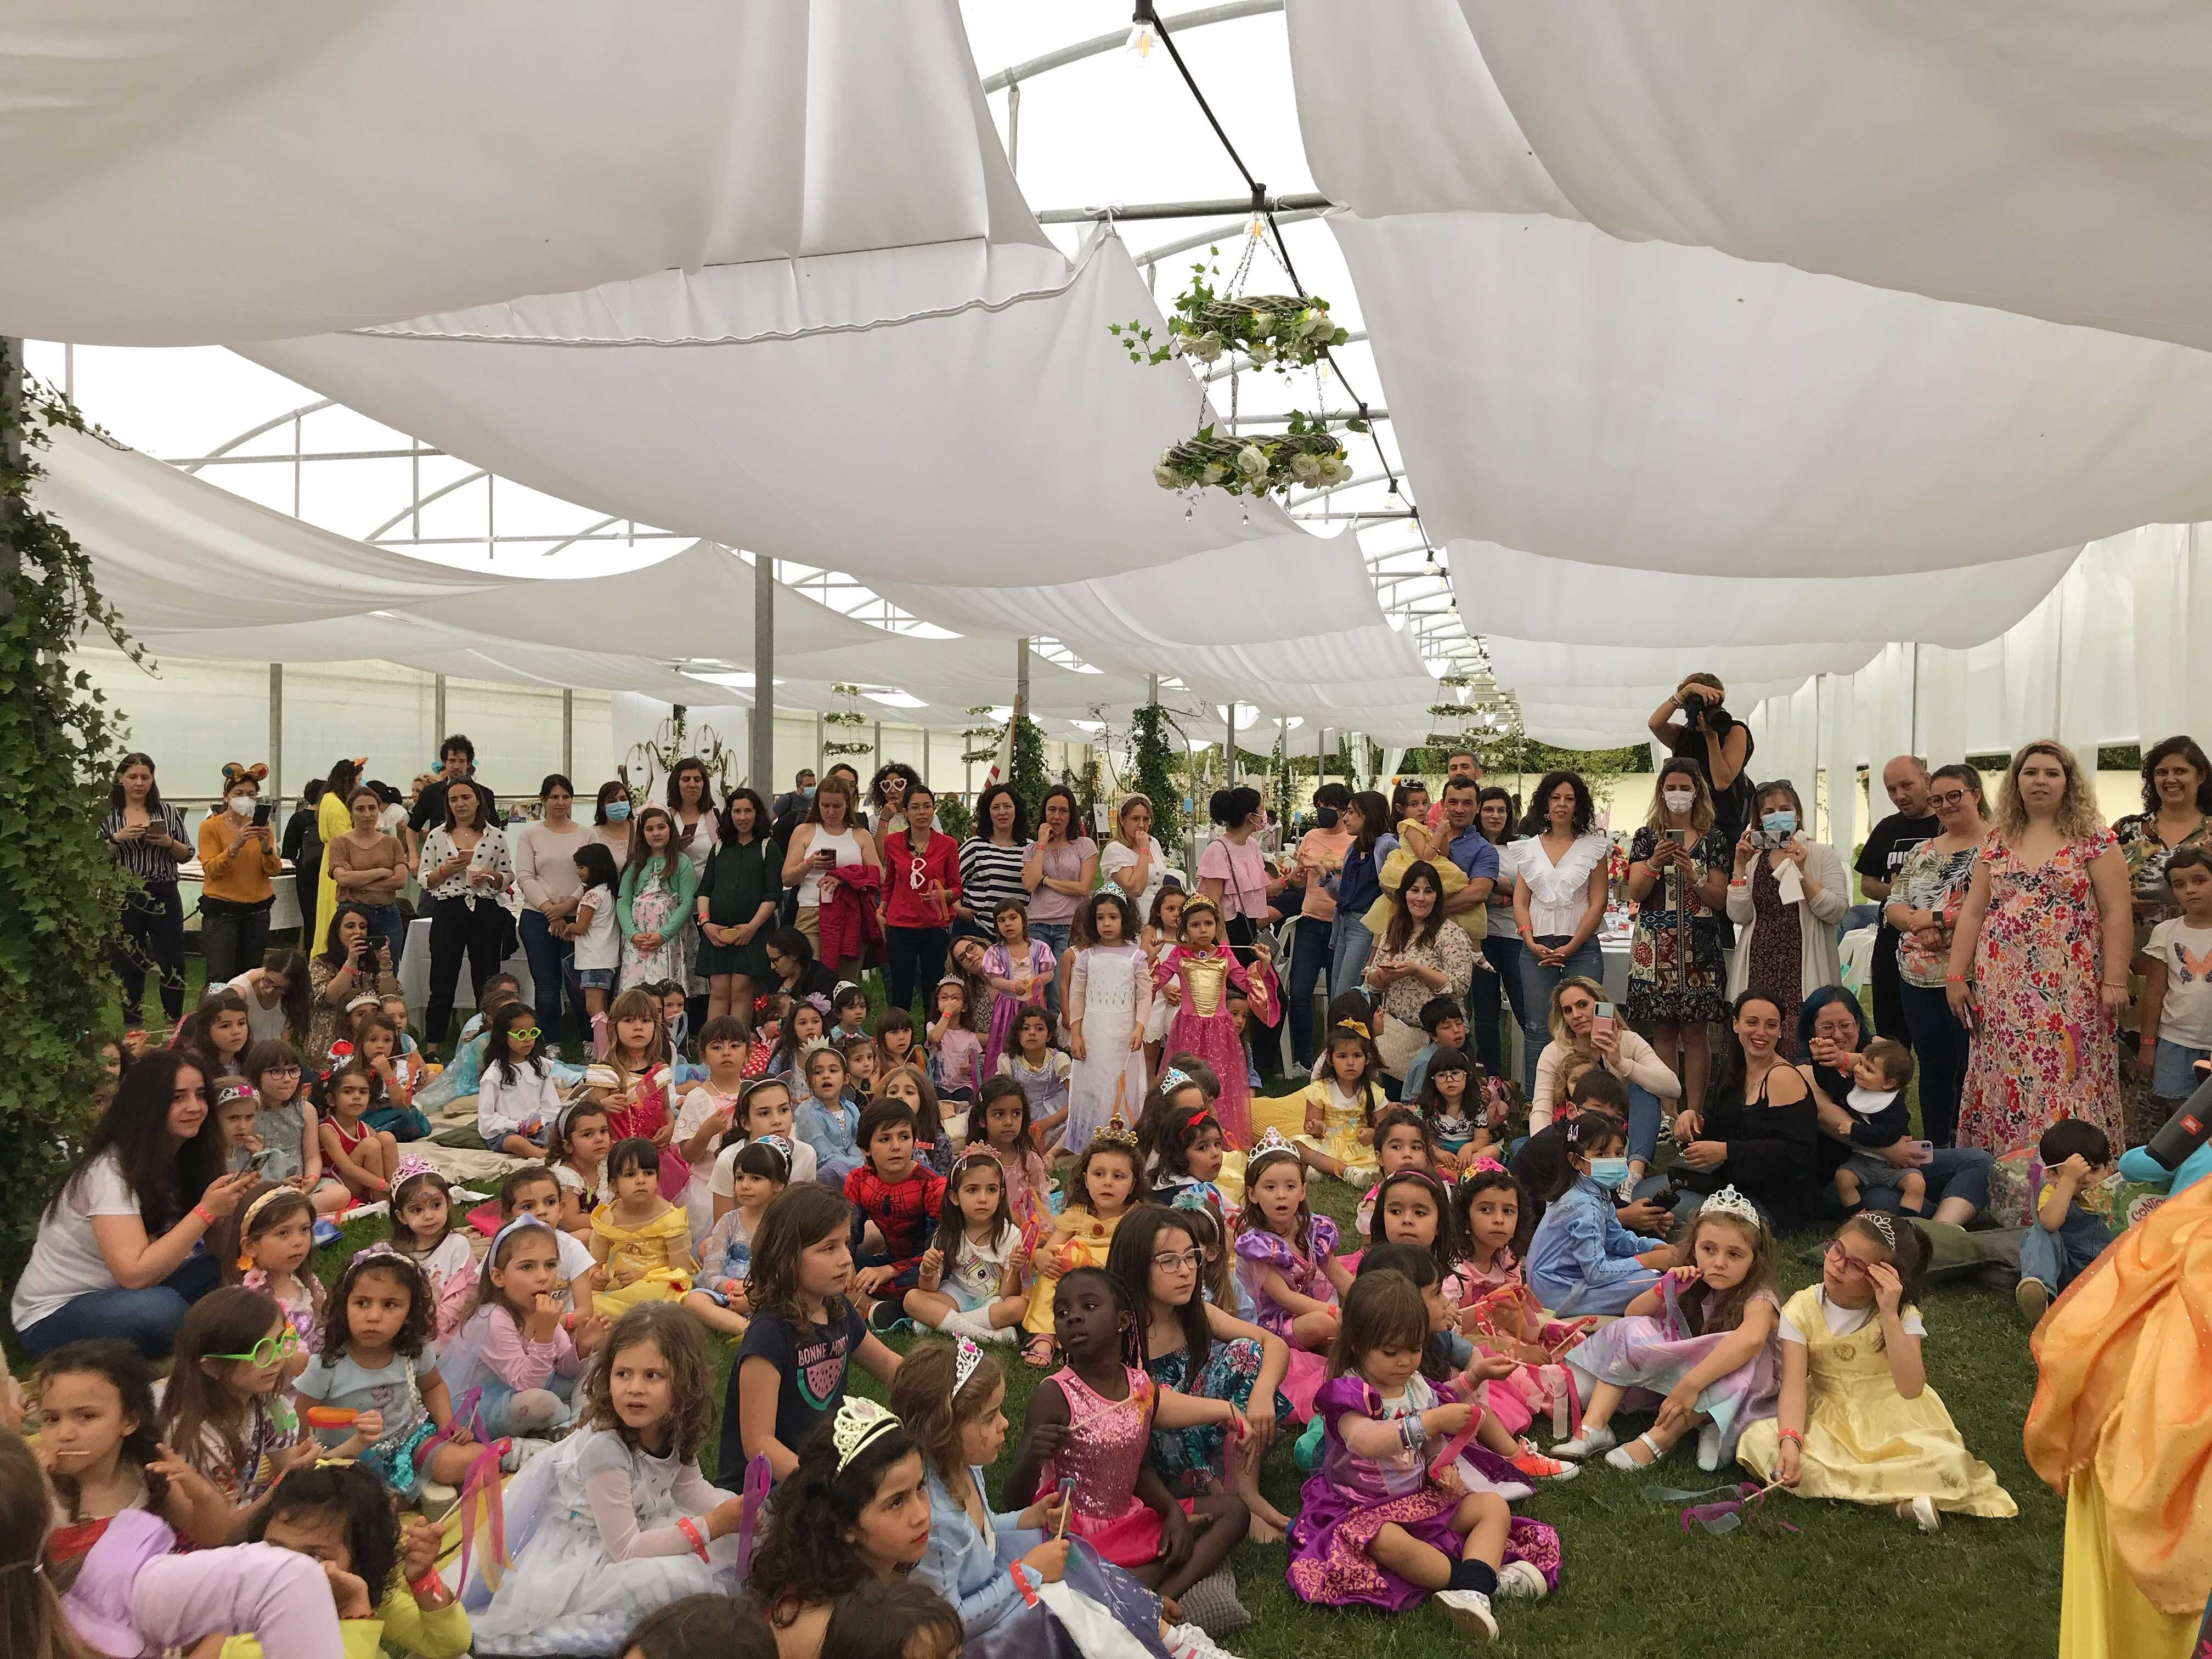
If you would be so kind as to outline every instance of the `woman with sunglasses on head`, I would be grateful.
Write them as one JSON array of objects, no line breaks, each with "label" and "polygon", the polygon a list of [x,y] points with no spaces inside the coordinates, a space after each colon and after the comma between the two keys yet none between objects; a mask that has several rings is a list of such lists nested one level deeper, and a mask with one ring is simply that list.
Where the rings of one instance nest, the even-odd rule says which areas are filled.
[{"label": "woman with sunglasses on head", "polygon": [[954,839],[934,828],[935,795],[925,783],[908,781],[900,798],[904,823],[899,830],[886,830],[880,842],[885,871],[881,919],[885,936],[884,981],[887,1008],[909,1009],[916,986],[934,987],[943,973],[953,919],[960,896],[959,848]]}]

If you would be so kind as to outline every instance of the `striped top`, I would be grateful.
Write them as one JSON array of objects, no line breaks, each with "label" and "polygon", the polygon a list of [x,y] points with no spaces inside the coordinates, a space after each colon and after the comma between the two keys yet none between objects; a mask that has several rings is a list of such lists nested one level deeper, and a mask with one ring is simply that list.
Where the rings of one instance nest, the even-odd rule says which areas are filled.
[{"label": "striped top", "polygon": [[[124,808],[112,808],[101,821],[99,832],[101,839],[108,842],[112,858],[125,870],[147,882],[176,882],[179,873],[178,860],[167,848],[152,840],[131,839],[117,842],[112,836],[125,825]],[[173,841],[185,842],[185,825],[180,810],[165,802],[160,807],[160,820]]]},{"label": "striped top", "polygon": [[981,836],[973,836],[961,844],[958,859],[962,902],[987,926],[1000,902],[1011,898],[1026,911],[1030,896],[1022,882],[1022,872],[1029,848],[1027,842],[1004,847]]}]

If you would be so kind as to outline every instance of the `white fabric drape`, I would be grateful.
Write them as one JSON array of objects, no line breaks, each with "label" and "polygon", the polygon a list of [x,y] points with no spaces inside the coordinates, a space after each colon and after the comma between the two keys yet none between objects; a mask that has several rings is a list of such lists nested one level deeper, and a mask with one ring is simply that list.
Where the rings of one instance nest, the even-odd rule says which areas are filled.
[{"label": "white fabric drape", "polygon": [[[861,327],[915,288],[915,251],[840,256],[785,267],[718,268],[416,321],[398,329],[326,335],[252,349],[253,359],[497,473],[602,511],[861,577],[1000,586],[1032,580],[1048,547],[1053,570],[1086,578],[1158,565],[1242,540],[1294,532],[1279,507],[1218,499],[1200,502],[1194,516],[1149,476],[1153,458],[1204,419],[1186,374],[1132,365],[1106,325],[1158,312],[1118,239],[1095,240],[1078,270],[1038,288],[1040,255],[994,251],[993,276],[1004,297]],[[937,285],[941,298],[967,285],[957,270]]]},{"label": "white fabric drape", "polygon": [[[1716,674],[1735,702],[1735,689],[1741,684],[1790,679],[1808,673],[1853,673],[1881,651],[1880,641],[1820,647],[1755,644],[1705,647],[1689,653],[1675,646],[1644,646],[1616,643],[1601,647],[1556,644],[1509,638],[1492,633],[1486,636],[1493,675],[1499,687],[1510,690],[1525,684],[1577,684],[1594,687],[1675,685],[1688,671]],[[1871,625],[1881,619],[1871,617],[1861,620]],[[1650,630],[1632,637],[1650,637]]]},{"label": "white fabric drape", "polygon": [[[2185,4],[2117,7],[2061,0],[1993,7],[1967,0],[1869,5],[1858,0],[1700,0],[1656,8],[1638,0],[1586,0],[1553,7],[1508,0],[1460,0],[1471,39],[1554,188],[1583,216],[1618,236],[1657,238],[2058,320],[2211,348],[2212,126],[2204,120],[2212,44],[2201,9]],[[1362,9],[1362,28],[1385,32],[1413,5]]]},{"label": "white fabric drape", "polygon": [[169,344],[280,338],[682,269],[965,240],[1045,244],[1013,181],[983,100],[955,0],[862,7],[795,0],[678,0],[652,8],[400,0],[283,8],[222,0],[167,8],[21,0],[0,38],[0,309],[10,332],[83,342]]}]

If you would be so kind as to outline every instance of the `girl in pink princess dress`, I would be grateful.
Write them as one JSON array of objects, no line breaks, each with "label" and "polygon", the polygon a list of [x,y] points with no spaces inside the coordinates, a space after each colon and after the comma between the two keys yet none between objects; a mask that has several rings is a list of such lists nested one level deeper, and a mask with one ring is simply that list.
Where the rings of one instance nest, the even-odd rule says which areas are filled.
[{"label": "girl in pink princess dress", "polygon": [[1528,1211],[1516,1179],[1493,1158],[1483,1155],[1472,1164],[1452,1188],[1457,1249],[1463,1252],[1444,1285],[1446,1298],[1456,1310],[1461,1332],[1492,1352],[1517,1355],[1525,1362],[1512,1375],[1485,1383],[1485,1402],[1510,1433],[1521,1437],[1539,1415],[1550,1415],[1555,1435],[1581,1422],[1573,1374],[1559,1358],[1588,1333],[1591,1320],[1546,1321],[1525,1285],[1516,1246],[1526,1243],[1522,1218]]},{"label": "girl in pink princess dress", "polygon": [[1270,963],[1272,947],[1263,935],[1253,945],[1259,960],[1248,970],[1220,941],[1221,915],[1214,902],[1199,895],[1187,897],[1182,909],[1180,942],[1167,951],[1154,971],[1153,984],[1174,1007],[1164,1052],[1195,1054],[1217,1073],[1222,1090],[1212,1108],[1232,1147],[1250,1148],[1252,1138],[1247,1060],[1229,1003],[1231,991],[1243,995],[1262,1024],[1272,1021],[1275,981]]}]

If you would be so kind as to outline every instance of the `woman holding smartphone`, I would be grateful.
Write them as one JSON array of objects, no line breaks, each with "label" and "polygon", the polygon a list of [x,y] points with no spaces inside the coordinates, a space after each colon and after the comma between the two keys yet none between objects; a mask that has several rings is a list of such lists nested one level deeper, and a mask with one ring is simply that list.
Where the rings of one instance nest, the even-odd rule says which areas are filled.
[{"label": "woman holding smartphone", "polygon": [[1579,975],[1562,981],[1550,1000],[1548,1027],[1552,1039],[1539,1060],[1531,1096],[1530,1134],[1548,1127],[1568,1093],[1564,1081],[1570,1072],[1593,1063],[1624,1081],[1629,1096],[1627,1160],[1631,1182],[1641,1179],[1655,1156],[1663,1106],[1678,1108],[1682,1100],[1702,1101],[1703,1096],[1686,1097],[1674,1071],[1649,1042],[1627,1026],[1600,982]]},{"label": "woman holding smartphone", "polygon": [[224,791],[221,803],[200,823],[196,836],[204,878],[199,909],[206,983],[216,987],[261,963],[265,949],[274,894],[272,879],[283,867],[269,822],[270,808],[259,801],[260,784],[268,769],[259,763],[249,767],[233,762],[223,767]]},{"label": "woman holding smartphone", "polygon": [[[840,867],[862,866],[881,872],[881,860],[872,835],[854,822],[855,790],[842,769],[834,769],[817,786],[805,820],[793,831],[782,867],[782,882],[797,889],[796,927],[818,957],[842,978],[857,978],[862,965],[857,948],[833,960],[821,952],[823,909],[836,905],[840,884],[833,872]],[[864,908],[873,910],[872,895]],[[833,941],[840,946],[848,942],[842,939]]]},{"label": "woman holding smartphone", "polygon": [[309,962],[308,973],[311,1012],[304,1055],[306,1064],[318,1071],[326,1069],[330,1046],[344,1028],[344,1010],[357,996],[398,994],[399,988],[387,945],[373,936],[368,908],[356,903],[342,902],[331,921],[322,948]]},{"label": "woman holding smartphone", "polygon": [[1729,869],[1729,848],[1715,827],[1713,808],[1700,768],[1692,761],[1676,757],[1661,764],[1650,815],[1632,840],[1626,884],[1628,896],[1637,905],[1626,1006],[1627,1018],[1650,1024],[1653,1048],[1670,1071],[1680,1062],[1684,1098],[1703,1101],[1709,1073],[1708,1025],[1725,1018],[1724,969],[1718,926]]}]

